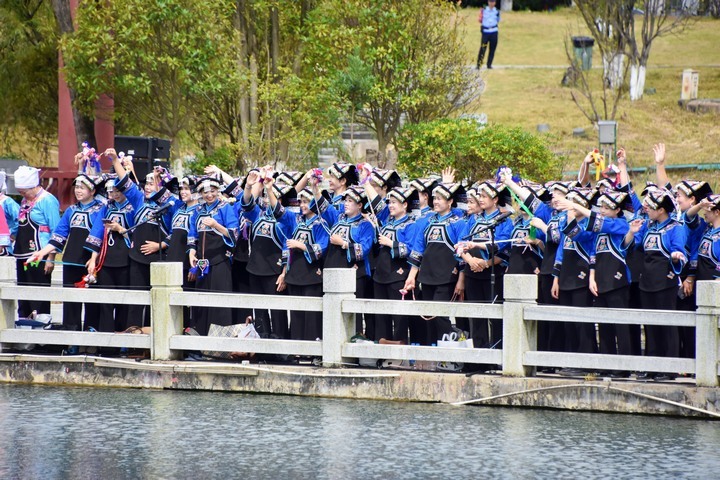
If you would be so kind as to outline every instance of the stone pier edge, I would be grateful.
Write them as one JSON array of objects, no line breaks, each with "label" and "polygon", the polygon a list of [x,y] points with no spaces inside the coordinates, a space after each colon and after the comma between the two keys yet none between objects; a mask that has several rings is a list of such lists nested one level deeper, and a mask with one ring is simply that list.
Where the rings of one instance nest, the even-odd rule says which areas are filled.
[{"label": "stone pier edge", "polygon": [[[474,404],[622,413],[633,413],[705,418],[720,418],[720,387],[698,387],[693,384],[678,382],[656,383],[652,382],[614,381],[607,379],[569,379],[550,377],[506,377],[498,375],[474,375],[396,370],[345,369],[299,366],[243,364],[212,362],[154,362],[84,356],[66,357],[6,354],[0,356],[0,383],[118,388],[138,388],[275,394],[350,399],[445,403],[452,409],[451,403],[524,392]],[[717,416],[659,401],[648,397],[655,397],[709,412]]]}]

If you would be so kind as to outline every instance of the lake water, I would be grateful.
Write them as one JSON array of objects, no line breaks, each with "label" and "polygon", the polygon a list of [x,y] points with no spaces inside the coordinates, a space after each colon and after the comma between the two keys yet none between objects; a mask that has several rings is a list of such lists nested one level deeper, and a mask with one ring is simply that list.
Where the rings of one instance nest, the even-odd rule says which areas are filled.
[{"label": "lake water", "polygon": [[443,404],[425,404],[225,393],[0,385],[0,478],[5,479],[281,479],[310,479],[575,478],[718,478],[720,470],[720,422],[664,417],[490,407],[454,407]]}]

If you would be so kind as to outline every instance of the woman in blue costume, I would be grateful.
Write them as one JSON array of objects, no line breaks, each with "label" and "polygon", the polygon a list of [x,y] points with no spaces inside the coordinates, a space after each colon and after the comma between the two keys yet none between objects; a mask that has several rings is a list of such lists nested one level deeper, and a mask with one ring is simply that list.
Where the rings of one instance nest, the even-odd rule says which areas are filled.
[{"label": "woman in blue costume", "polygon": [[[559,208],[566,211],[567,215],[560,225],[561,231],[560,246],[556,254],[554,269],[554,279],[551,294],[559,301],[559,305],[581,307],[588,307],[592,305],[592,295],[589,289],[590,267],[591,258],[595,255],[595,233],[586,229],[589,220],[585,218],[578,219],[574,209],[570,208],[570,202],[576,203],[585,208],[589,208],[592,203],[592,190],[576,188],[570,191],[566,199],[558,202]],[[574,322],[568,322],[565,329],[566,341],[565,351],[583,353],[598,353],[594,324]],[[583,373],[575,369],[562,369],[559,374],[570,375]]]},{"label": "woman in blue costume", "polygon": [[[63,286],[74,288],[75,284],[82,281],[87,272],[86,265],[92,254],[84,248],[86,240],[93,226],[102,220],[101,211],[104,205],[95,199],[96,187],[95,180],[84,174],[80,174],[73,182],[74,192],[77,202],[66,209],[60,221],[54,230],[48,244],[29,258],[27,263],[32,263],[43,259],[52,252],[58,253],[63,252]],[[63,302],[63,326],[70,330],[82,330],[83,326],[81,318],[82,308],[82,303],[72,302]],[[99,326],[98,309],[95,304],[87,304],[85,310],[85,330],[91,327],[97,330]]]},{"label": "woman in blue costume", "polygon": [[[648,190],[643,202],[647,210],[648,220],[637,219],[632,221],[626,239],[626,245],[642,250],[643,256],[643,265],[640,275],[639,284],[642,309],[650,309],[675,310],[677,306],[678,292],[681,287],[679,277],[688,259],[685,253],[685,247],[687,239],[686,232],[681,223],[671,217],[675,207],[672,194],[664,189],[657,188]],[[645,325],[646,356],[678,357],[680,345],[678,327]],[[676,372],[653,373],[652,377],[657,380],[675,379]]]},{"label": "woman in blue costume", "polygon": [[[369,256],[375,240],[375,228],[363,215],[363,207],[367,200],[364,189],[357,187],[351,187],[344,192],[345,198],[344,202],[343,213],[329,206],[322,196],[317,200],[320,210],[330,229],[329,243],[325,260],[324,268],[353,268],[356,272],[356,298],[373,298],[373,288]],[[376,340],[374,320],[366,325],[364,332],[368,339]],[[356,332],[363,333],[362,316],[358,315],[356,323]]]},{"label": "woman in blue costume", "polygon": [[[205,177],[198,182],[197,191],[202,195],[204,203],[194,211],[188,235],[188,251],[191,270],[196,278],[196,291],[232,292],[232,281],[231,258],[237,236],[238,218],[233,207],[220,198],[220,182],[212,177]],[[193,311],[192,320],[193,326],[200,335],[207,335],[211,323],[222,326],[231,325],[233,321],[232,310],[227,308],[209,307],[200,307]]]},{"label": "woman in blue costume", "polygon": [[[39,181],[39,170],[33,167],[21,166],[14,172],[15,186],[19,194],[23,197],[18,216],[18,229],[13,252],[16,259],[18,285],[49,286],[51,282],[51,276],[54,266],[53,261],[55,256],[54,252],[49,253],[47,261],[43,263],[28,264],[27,260],[36,252],[47,246],[51,238],[51,234],[60,222],[59,203],[55,197],[40,186]],[[18,312],[20,317],[28,317],[33,312],[50,314],[50,301],[19,300],[18,305]]]},{"label": "woman in blue costume", "polygon": [[701,240],[698,251],[697,264],[697,280],[716,280],[720,279],[720,195],[711,195],[701,202],[701,206],[705,209],[705,220],[708,226],[706,231]]},{"label": "woman in blue costume", "polygon": [[[460,243],[456,246],[465,265],[463,272],[465,299],[469,301],[492,303],[502,302],[502,281],[504,270],[501,254],[509,250],[509,241],[513,226],[509,217],[497,222],[498,217],[502,214],[498,206],[505,206],[510,203],[510,195],[504,185],[486,180],[468,191],[468,211],[470,215],[466,220]],[[491,348],[502,339],[502,324],[500,319],[472,319],[469,325],[475,347]]]},{"label": "woman in blue costume", "polygon": [[[108,197],[108,203],[101,211],[102,222],[96,222],[86,240],[85,248],[92,253],[87,265],[88,274],[95,278],[96,283],[89,286],[93,288],[112,288],[127,289],[130,283],[129,261],[130,237],[127,232],[134,224],[134,208],[124,195],[116,187],[116,178],[107,180],[105,186]],[[128,306],[123,304],[100,304],[99,320],[98,330],[103,332],[122,331],[131,326],[128,320]]]},{"label": "woman in blue costume", "polygon": [[[158,172],[148,174],[142,191],[131,181],[126,169],[133,171],[132,162],[123,163],[116,153],[114,149],[107,149],[105,155],[113,161],[113,166],[118,176],[116,187],[125,196],[132,206],[134,214],[133,225],[130,236],[131,242],[131,247],[129,251],[129,271],[130,275],[129,284],[131,289],[150,290],[150,264],[155,261],[163,261],[162,251],[168,247],[167,238],[169,234],[172,217],[172,209],[160,210],[167,205],[178,200],[161,183]],[[142,305],[130,305],[128,312],[128,321],[137,325],[146,326],[150,325],[150,308]]]},{"label": "woman in blue costume", "polygon": [[[266,295],[277,295],[286,292],[282,254],[286,242],[291,236],[296,224],[296,218],[299,211],[299,204],[294,186],[301,175],[297,172],[280,173],[276,178],[266,174],[264,182],[258,182],[258,172],[250,172],[247,182],[252,185],[257,183],[265,189],[267,200],[265,208],[261,209],[256,198],[251,195],[247,198],[243,197],[243,215],[251,224],[250,242],[251,248],[247,267],[250,277],[250,293]],[[274,335],[278,338],[289,338],[289,329],[286,310],[272,310],[269,315],[268,309],[255,309],[255,325],[261,335]]]},{"label": "woman in blue costume", "polygon": [[[407,264],[407,259],[416,231],[416,225],[408,213],[410,205],[417,199],[417,193],[412,189],[407,189],[400,187],[395,187],[387,193],[387,213],[382,221],[378,237],[378,254],[376,260],[376,267],[373,273],[374,289],[374,299],[382,299],[399,300],[403,297],[400,292],[403,288],[410,270]],[[379,340],[383,338],[407,344],[408,338],[409,316],[394,316],[378,313],[375,317],[375,336]],[[368,187],[370,200],[373,201],[372,187]],[[411,328],[410,335],[413,339],[418,335]]]},{"label": "woman in blue costume", "polygon": [[[593,211],[576,203],[563,203],[562,205],[572,209],[580,216],[588,219],[585,229],[596,234],[595,245],[595,255],[591,257],[589,288],[594,298],[593,306],[605,308],[628,308],[631,279],[631,273],[626,261],[627,249],[625,245],[625,237],[630,227],[622,212],[632,210],[632,204],[627,193],[608,190],[598,196],[596,203],[597,211]],[[602,323],[598,325],[599,337],[599,352],[603,354],[633,355],[632,340],[629,325]],[[611,372],[608,376],[627,378],[631,372],[623,371]]]},{"label": "woman in blue costume", "polygon": [[[0,206],[4,213],[5,219],[9,229],[12,243],[17,236],[18,224],[18,218],[20,207],[16,201],[7,195],[6,172],[0,172]],[[0,249],[0,256],[12,256],[13,252],[12,245]]]},{"label": "woman in blue costume", "polygon": [[[322,271],[329,240],[328,229],[319,215],[315,201],[315,195],[320,196],[316,177],[311,177],[310,184],[312,189],[303,189],[298,192],[301,213],[291,237],[286,242],[283,257],[285,265],[285,273],[284,278],[290,295],[321,297],[323,293],[322,276]],[[290,337],[295,340],[314,340],[322,338],[322,312],[303,312],[291,311]]]},{"label": "woman in blue costume", "polygon": [[[199,207],[199,194],[195,192],[198,178],[194,176],[186,176],[179,180],[179,196],[182,203],[174,212],[172,217],[170,234],[167,239],[168,245],[166,257],[166,261],[173,262],[181,262],[183,266],[183,290],[195,290],[195,276],[190,273],[190,264],[187,249],[187,241],[193,216]],[[183,307],[184,324],[185,328],[191,325],[190,315],[193,310],[189,307]]]},{"label": "woman in blue costume", "polygon": [[[453,212],[453,207],[458,198],[465,198],[465,190],[458,184],[440,184],[433,191],[433,201],[434,213],[417,220],[417,234],[408,260],[411,269],[403,290],[412,291],[418,284],[422,284],[423,300],[438,301],[447,301],[463,295],[462,289],[458,282],[461,266],[455,256],[455,245],[460,241],[465,224],[462,218]],[[449,317],[437,317],[426,323],[427,329],[422,344],[429,345],[453,331]]]}]

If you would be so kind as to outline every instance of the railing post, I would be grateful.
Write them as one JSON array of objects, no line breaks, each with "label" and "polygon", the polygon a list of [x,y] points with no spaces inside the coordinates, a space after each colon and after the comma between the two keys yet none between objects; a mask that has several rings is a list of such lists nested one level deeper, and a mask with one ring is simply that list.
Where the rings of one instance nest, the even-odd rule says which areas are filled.
[{"label": "railing post", "polygon": [[[17,310],[18,306],[16,300],[0,300],[0,330],[15,328],[15,321],[17,317]],[[0,257],[0,290],[5,285],[15,285],[17,276],[16,273],[16,261],[14,257]],[[1,343],[0,345],[0,353],[3,349]]]},{"label": "railing post", "polygon": [[151,306],[152,344],[151,359],[156,360],[173,360],[179,358],[180,352],[171,351],[169,347],[169,340],[172,335],[181,335],[183,330],[183,317],[182,306],[170,306],[170,297],[172,293],[182,292],[183,266],[182,262],[152,262],[151,267]]},{"label": "railing post", "polygon": [[719,357],[718,350],[720,346],[720,333],[718,327],[718,321],[720,310],[718,303],[720,299],[720,281],[698,281],[696,285],[697,290],[696,333],[696,382],[697,386],[714,387],[719,386],[718,377],[718,365]]},{"label": "railing post", "polygon": [[504,278],[503,331],[502,349],[503,353],[503,375],[512,376],[529,376],[533,374],[533,367],[525,367],[523,363],[524,352],[537,350],[537,321],[524,321],[524,306],[536,303],[538,283],[537,275],[506,274]]},{"label": "railing post", "polygon": [[355,314],[343,314],[342,309],[342,300],[355,298],[356,282],[356,270],[347,268],[329,268],[323,270],[323,339],[322,343],[323,359],[323,366],[330,367],[340,367],[347,360],[342,357],[342,347],[355,333]]}]

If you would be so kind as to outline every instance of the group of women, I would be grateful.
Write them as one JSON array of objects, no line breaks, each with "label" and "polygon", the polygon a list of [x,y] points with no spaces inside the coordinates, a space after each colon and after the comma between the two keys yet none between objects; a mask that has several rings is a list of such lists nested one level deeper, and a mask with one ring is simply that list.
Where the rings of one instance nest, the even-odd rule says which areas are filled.
[{"label": "group of women", "polygon": [[[18,259],[18,283],[48,283],[53,255],[63,250],[64,285],[89,285],[94,288],[149,288],[149,265],[156,260],[184,262],[184,288],[207,291],[322,296],[323,268],[352,268],[356,271],[358,298],[490,302],[502,302],[504,273],[538,274],[540,303],[590,307],[694,309],[694,281],[720,277],[720,196],[713,195],[708,183],[685,180],[672,187],[664,173],[664,145],[654,146],[659,181],[644,188],[641,201],[629,180],[624,150],[617,152],[617,168],[592,186],[588,174],[593,155],[586,156],[579,181],[538,184],[515,177],[508,168],[500,168],[495,178],[464,185],[455,182],[451,170],[438,179],[420,178],[404,183],[395,171],[335,162],[327,171],[274,172],[268,167],[254,169],[238,180],[210,165],[204,177],[173,178],[166,170],[156,170],[138,183],[131,162],[109,149],[103,154],[113,162],[115,176],[102,183],[83,173],[73,182],[77,201],[60,219],[56,200],[38,185],[36,170],[26,182],[21,171],[16,172],[15,182],[22,197],[13,253]],[[431,318],[382,315],[358,316],[357,331],[372,340],[430,345],[457,327],[470,332],[476,347],[493,348],[502,346],[501,320],[467,319]],[[586,323],[539,322],[539,350],[640,355],[640,328],[626,325],[594,325]],[[113,331],[150,323],[145,306],[104,305],[86,309],[85,323],[80,320],[80,305],[67,303],[64,307],[65,326]],[[255,327],[266,336],[307,340],[322,339],[322,313],[254,310]],[[694,356],[694,336],[691,329],[645,326],[646,356]],[[254,312],[219,308],[189,308],[185,313],[185,325],[207,335],[210,324],[225,325],[242,322]],[[21,305],[21,315],[45,309],[44,305]],[[97,194],[107,191],[107,201]]]}]

